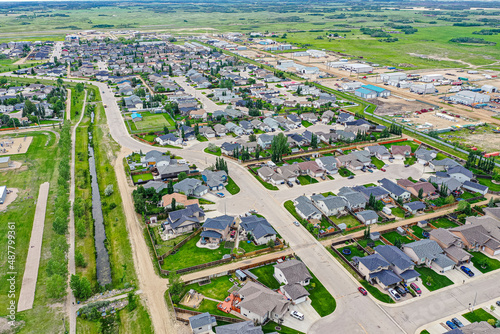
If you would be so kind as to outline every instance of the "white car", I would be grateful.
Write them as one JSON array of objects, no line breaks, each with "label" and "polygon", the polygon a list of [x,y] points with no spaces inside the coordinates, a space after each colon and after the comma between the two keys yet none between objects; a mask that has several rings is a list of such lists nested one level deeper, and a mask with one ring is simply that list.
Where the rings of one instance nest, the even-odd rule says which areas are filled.
[{"label": "white car", "polygon": [[397,301],[401,299],[401,296],[393,289],[388,289],[389,292],[392,297]]},{"label": "white car", "polygon": [[297,311],[292,311],[291,310],[290,315],[293,317],[301,321],[304,320],[304,315],[301,313]]}]

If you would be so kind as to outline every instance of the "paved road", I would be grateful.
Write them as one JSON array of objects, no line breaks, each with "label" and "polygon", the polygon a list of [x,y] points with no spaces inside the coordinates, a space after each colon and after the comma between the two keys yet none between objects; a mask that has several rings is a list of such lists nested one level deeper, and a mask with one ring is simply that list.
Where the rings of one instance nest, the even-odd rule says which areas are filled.
[{"label": "paved road", "polygon": [[47,202],[48,199],[50,183],[49,182],[45,182],[40,185],[36,206],[36,209],[32,229],[28,252],[25,265],[25,270],[23,275],[22,284],[19,296],[17,312],[32,309],[34,300],[40,260],[43,236]]},{"label": "paved road", "polygon": [[209,113],[213,113],[214,111],[223,109],[226,106],[220,106],[211,100],[204,94],[201,93],[201,91],[197,91],[193,86],[186,82],[186,78],[184,76],[180,77],[175,77],[173,78],[176,83],[183,88],[186,93],[190,94],[200,101],[203,105],[203,108]]},{"label": "paved road", "polygon": [[55,58],[56,58],[59,60],[61,58],[61,54],[64,41],[59,41],[57,42],[56,42],[53,48],[52,53],[50,58],[50,62],[54,62]]}]

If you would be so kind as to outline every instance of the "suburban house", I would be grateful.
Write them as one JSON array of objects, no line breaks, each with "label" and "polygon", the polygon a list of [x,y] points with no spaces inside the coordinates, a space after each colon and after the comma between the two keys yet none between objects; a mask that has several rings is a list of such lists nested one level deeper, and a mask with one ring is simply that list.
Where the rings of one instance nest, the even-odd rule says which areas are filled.
[{"label": "suburban house", "polygon": [[337,196],[332,196],[330,195],[325,198],[322,194],[319,194],[311,196],[311,201],[327,216],[335,216],[339,214],[346,214],[347,201],[343,197]]},{"label": "suburban house", "polygon": [[290,165],[284,165],[280,167],[277,168],[277,172],[287,181],[294,182],[300,174],[300,170],[297,164],[294,164]]},{"label": "suburban house", "polygon": [[454,167],[448,168],[447,172],[449,176],[457,180],[462,183],[467,182],[465,181],[470,181],[472,180],[474,176],[472,172],[466,168],[460,165]]},{"label": "suburban house", "polygon": [[318,158],[315,161],[320,168],[325,170],[328,174],[335,174],[338,172],[337,165],[337,161],[335,157],[331,156],[326,156]]},{"label": "suburban house", "polygon": [[338,195],[340,197],[345,199],[347,203],[347,207],[349,211],[356,212],[361,211],[365,208],[368,201],[363,194],[351,188],[345,187],[344,187],[339,190]]},{"label": "suburban house", "polygon": [[437,154],[437,152],[433,150],[428,150],[424,148],[419,148],[415,153],[415,157],[417,158],[417,162],[423,165],[424,165],[436,158]]},{"label": "suburban house", "polygon": [[359,192],[365,196],[366,200],[369,200],[372,195],[374,196],[375,200],[383,200],[389,197],[389,192],[383,188],[379,186],[372,186],[368,187],[362,186],[356,186],[351,189]]},{"label": "suburban house", "polygon": [[460,265],[463,263],[468,263],[472,257],[472,255],[463,249],[464,244],[461,238],[448,230],[441,228],[437,228],[439,229],[434,229],[429,232],[429,239],[437,242],[439,246],[443,249],[445,253],[450,259],[454,261],[456,265]]},{"label": "suburban house", "polygon": [[206,169],[201,173],[203,181],[206,185],[211,191],[221,190],[224,189],[225,185],[228,181],[228,177],[226,172],[224,171],[212,171],[208,169]]},{"label": "suburban house", "polygon": [[163,192],[162,191],[167,188],[167,184],[164,182],[151,180],[149,181],[143,185],[143,188],[146,189],[152,188],[156,190],[154,191],[157,193]]},{"label": "suburban house", "polygon": [[162,180],[174,178],[177,178],[179,174],[183,172],[187,174],[190,170],[188,165],[184,163],[185,164],[180,164],[175,162],[175,160],[170,163],[171,164],[159,166],[157,168],[158,174],[158,178],[162,179]]},{"label": "suburban house", "polygon": [[[490,216],[486,216],[478,217],[471,216],[466,218],[466,225],[470,224],[474,226],[482,226],[487,232],[490,237],[497,241],[500,241],[500,220],[497,219]],[[493,254],[494,255],[500,254],[500,251],[499,251]]]},{"label": "suburban house", "polygon": [[204,313],[198,314],[193,316],[189,318],[189,323],[193,333],[196,334],[204,333],[208,332],[212,332],[212,328],[216,328],[214,327],[217,326],[217,322],[214,316],[210,315],[210,313],[206,312]]},{"label": "suburban house", "polygon": [[229,122],[225,125],[228,132],[231,132],[238,136],[245,134],[245,133],[244,129],[232,122]]},{"label": "suburban house", "polygon": [[293,201],[296,211],[299,215],[301,217],[308,220],[313,219],[321,219],[322,215],[320,210],[315,207],[310,199],[305,196],[300,196]]},{"label": "suburban house", "polygon": [[412,214],[416,214],[417,212],[425,210],[426,206],[426,204],[420,201],[414,201],[410,202],[403,204],[403,208],[410,212]]},{"label": "suburban house", "polygon": [[279,322],[288,312],[291,302],[286,299],[280,294],[264,286],[251,281],[245,284],[238,292],[241,299],[239,305],[241,314],[254,322],[254,323],[261,324],[267,321],[268,319]]},{"label": "suburban house", "polygon": [[415,264],[420,265],[424,264],[428,267],[443,273],[454,268],[455,262],[445,255],[443,250],[436,241],[427,239],[422,239],[402,246],[402,250],[405,254],[409,256]]},{"label": "suburban house", "polygon": [[261,148],[266,149],[270,147],[273,139],[275,137],[272,135],[266,134],[262,134],[258,137],[257,142],[261,147]]},{"label": "suburban house", "polygon": [[240,322],[224,325],[220,325],[215,328],[216,334],[264,334],[261,326],[255,326],[253,321],[243,321],[245,322]]},{"label": "suburban house", "polygon": [[182,139],[178,137],[174,134],[173,133],[169,133],[169,134],[162,135],[156,138],[155,139],[155,140],[158,144],[163,146],[168,145],[181,145],[182,143]]},{"label": "suburban house", "polygon": [[298,166],[301,172],[301,174],[306,174],[312,177],[320,177],[324,174],[324,170],[314,161],[304,161],[306,162],[302,162],[298,163]]},{"label": "suburban house", "polygon": [[305,301],[309,295],[309,292],[303,287],[309,284],[312,277],[304,263],[295,259],[294,259],[280,263],[274,266],[274,277],[280,284],[280,291],[295,304],[298,304]]},{"label": "suburban house", "polygon": [[488,207],[486,208],[483,209],[483,210],[486,216],[499,220],[500,220],[500,207],[491,207],[493,208]]},{"label": "suburban house", "polygon": [[202,244],[209,243],[213,243],[218,244],[229,239],[230,234],[229,234],[231,226],[237,223],[235,217],[224,215],[218,217],[212,218],[208,218],[203,225],[200,239]]},{"label": "suburban house", "polygon": [[335,122],[345,125],[345,123],[354,121],[355,119],[354,115],[348,113],[342,112],[340,112],[337,118],[337,121]]},{"label": "suburban house", "polygon": [[324,123],[328,123],[332,121],[335,116],[335,114],[332,110],[328,110],[324,112],[321,117],[321,121]]},{"label": "suburban house", "polygon": [[266,117],[263,121],[271,130],[277,130],[279,127],[279,122],[274,119],[270,117]]},{"label": "suburban house", "polygon": [[382,160],[388,160],[391,156],[390,152],[389,152],[385,146],[379,145],[375,145],[371,146],[366,146],[364,149],[370,153],[370,156],[374,156],[379,159]]},{"label": "suburban house", "polygon": [[489,187],[470,181],[466,181],[462,184],[462,188],[469,191],[476,193],[479,193],[485,196],[489,189]]},{"label": "suburban house", "polygon": [[414,270],[414,264],[410,258],[398,248],[394,246],[388,245],[379,245],[374,248],[375,253],[381,255],[386,261],[390,263],[389,268],[396,274],[402,278],[405,283],[410,283],[416,280],[420,275],[417,271]]},{"label": "suburban house", "polygon": [[179,205],[186,207],[193,204],[199,204],[199,203],[198,199],[188,199],[186,195],[178,193],[173,193],[171,194],[167,194],[163,196],[162,195],[161,206],[166,208],[171,209],[172,200],[175,200],[176,206]]},{"label": "suburban house", "polygon": [[169,214],[168,220],[161,225],[166,234],[177,234],[189,232],[199,227],[205,216],[204,212],[197,204],[193,204],[188,206],[184,209],[179,210],[171,212]]},{"label": "suburban house", "polygon": [[215,134],[218,136],[223,136],[227,135],[227,129],[224,125],[220,124],[215,124],[213,128],[214,128]]},{"label": "suburban house", "polygon": [[411,147],[408,145],[392,145],[391,148],[391,153],[393,158],[395,159],[402,160],[410,156],[411,152]]},{"label": "suburban house", "polygon": [[500,241],[494,238],[482,224],[473,224],[468,218],[472,217],[467,217],[468,222],[464,225],[457,227],[449,229],[450,232],[459,237],[460,237],[463,242],[465,247],[470,250],[482,251],[490,255],[496,255],[500,254]]},{"label": "suburban house", "polygon": [[275,173],[275,171],[269,167],[266,166],[259,168],[257,172],[260,178],[266,182],[271,179],[271,178]]},{"label": "suburban house", "polygon": [[234,154],[234,150],[236,149],[240,150],[241,149],[241,145],[237,143],[231,143],[225,142],[220,146],[221,148],[221,153],[226,155],[231,156]]},{"label": "suburban house", "polygon": [[199,134],[204,137],[208,139],[213,138],[215,138],[216,134],[216,133],[211,127],[205,126],[203,126],[199,128]]},{"label": "suburban house", "polygon": [[436,188],[429,182],[425,182],[419,181],[415,183],[407,179],[399,179],[396,184],[407,190],[413,195],[416,197],[418,197],[420,190],[421,188],[422,190],[422,198],[426,198],[435,194],[436,192]]},{"label": "suburban house", "polygon": [[387,190],[388,191],[390,196],[395,200],[399,200],[400,199],[404,201],[408,201],[411,197],[411,193],[407,190],[398,185],[392,181],[387,179],[388,178],[384,178],[380,180],[379,181],[379,182],[383,188]]},{"label": "suburban house", "polygon": [[461,166],[458,162],[449,158],[446,158],[441,160],[437,160],[435,159],[429,162],[429,168],[430,166],[433,171],[442,171],[452,169],[450,168]]},{"label": "suburban house", "polygon": [[391,264],[380,255],[376,253],[363,257],[359,257],[355,256],[352,260],[357,267],[360,272],[363,276],[365,280],[372,284],[379,284],[383,289],[387,289],[401,282],[403,280],[390,269]]},{"label": "suburban house", "polygon": [[366,225],[374,224],[378,222],[378,219],[379,217],[375,211],[371,210],[365,210],[355,214],[357,218],[361,221]]},{"label": "suburban house", "polygon": [[202,181],[192,178],[187,178],[177,183],[173,186],[175,192],[182,193],[188,196],[193,196],[200,197],[204,195],[208,192],[208,187],[202,184]]},{"label": "suburban house", "polygon": [[252,237],[255,244],[260,245],[267,244],[270,240],[275,241],[276,239],[276,232],[269,222],[264,218],[258,217],[254,215],[249,215],[251,216],[241,218],[241,222],[240,227],[245,236],[249,233]]}]

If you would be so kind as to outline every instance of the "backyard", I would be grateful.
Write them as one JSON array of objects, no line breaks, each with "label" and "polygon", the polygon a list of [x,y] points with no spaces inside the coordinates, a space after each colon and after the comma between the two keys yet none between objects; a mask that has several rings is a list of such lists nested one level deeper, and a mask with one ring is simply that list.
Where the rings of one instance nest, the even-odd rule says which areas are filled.
[{"label": "backyard", "polygon": [[437,228],[442,228],[446,229],[455,227],[459,226],[458,224],[454,222],[449,219],[444,217],[441,217],[431,222],[432,225]]},{"label": "backyard", "polygon": [[[357,256],[358,257],[362,257],[366,256],[365,252],[363,250],[359,250],[355,244],[351,244],[353,245],[346,246],[338,249],[341,254],[348,260],[351,261],[353,257]],[[342,252],[347,249],[348,249],[352,252],[351,253],[347,255]]]},{"label": "backyard", "polygon": [[[453,282],[447,277],[443,275],[438,274],[433,270],[429,268],[425,267],[415,267],[415,270],[421,275],[420,278],[423,283],[422,283],[428,290],[433,291],[440,289],[453,284]],[[430,279],[430,285],[428,284]]]},{"label": "backyard", "polygon": [[170,255],[164,259],[164,264],[162,265],[162,269],[169,270],[176,270],[206,263],[222,259],[222,255],[230,254],[231,249],[227,249],[221,244],[218,249],[214,249],[200,248],[195,245],[199,241],[199,237],[195,237],[190,240],[175,253]]},{"label": "backyard", "polygon": [[356,241],[362,246],[366,248],[368,245],[368,243],[372,242],[374,243],[374,247],[381,245],[383,245],[385,244],[381,241],[380,240],[374,241],[370,239],[360,239]]},{"label": "backyard", "polygon": [[329,218],[337,225],[342,223],[346,224],[347,228],[353,227],[361,225],[361,223],[353,216],[349,214],[338,218],[337,218],[334,216],[330,216]]},{"label": "backyard", "polygon": [[400,235],[398,232],[394,231],[393,231],[391,232],[390,232],[382,234],[382,236],[394,245],[394,244],[398,238],[403,244],[407,244],[412,242],[415,240],[408,238],[410,237]]},{"label": "backyard", "polygon": [[270,288],[274,290],[279,289],[280,285],[278,281],[274,278],[273,273],[274,275],[274,267],[275,263],[271,264],[251,269],[249,271],[258,277],[258,281]]},{"label": "backyard", "polygon": [[417,150],[419,146],[420,145],[415,142],[406,140],[408,141],[405,141],[399,142],[387,144],[383,144],[386,148],[390,149],[391,146],[402,146],[406,145],[410,146],[413,154],[416,150]]},{"label": "backyard", "polygon": [[153,180],[153,177],[152,173],[145,173],[143,174],[138,174],[132,175],[132,179],[134,183],[136,183],[142,180],[143,181]]},{"label": "backyard", "polygon": [[187,292],[192,289],[202,294],[207,297],[219,300],[224,300],[228,295],[228,291],[234,284],[229,280],[229,276],[223,276],[219,277],[210,279],[210,283],[202,285],[195,283],[185,286]]},{"label": "backyard", "polygon": [[248,243],[247,240],[240,240],[239,244],[239,248],[240,248],[244,249],[246,253],[251,252],[262,249],[269,247],[265,244],[261,245],[256,245],[252,242]]}]

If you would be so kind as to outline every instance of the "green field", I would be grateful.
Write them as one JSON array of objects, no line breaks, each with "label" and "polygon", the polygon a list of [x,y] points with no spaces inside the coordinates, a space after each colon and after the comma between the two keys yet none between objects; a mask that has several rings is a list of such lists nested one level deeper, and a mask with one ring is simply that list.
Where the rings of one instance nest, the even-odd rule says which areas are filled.
[{"label": "green field", "polygon": [[262,283],[271,289],[279,289],[280,285],[278,281],[274,278],[273,273],[274,275],[274,267],[275,263],[274,263],[267,265],[256,268],[250,269],[250,272],[257,276],[258,277],[258,281]]},{"label": "green field", "polygon": [[471,322],[476,322],[487,321],[492,318],[496,322],[498,319],[494,316],[490,314],[482,308],[479,308],[475,310],[474,311],[463,314],[462,316],[466,319]]},{"label": "green field", "polygon": [[404,244],[413,242],[414,241],[406,236],[402,236],[398,233],[395,231],[391,231],[393,232],[390,232],[382,234],[383,237],[393,244],[394,244],[397,239],[402,240],[400,241]]},{"label": "green field", "polygon": [[437,228],[445,228],[445,229],[459,226],[458,224],[444,217],[442,217],[430,222],[432,225]]},{"label": "green field", "polygon": [[474,265],[474,267],[483,273],[485,273],[499,269],[500,269],[500,261],[496,259],[491,258],[481,252],[470,252],[473,256],[471,260]]},{"label": "green field", "polygon": [[143,116],[143,120],[141,121],[137,121],[136,120],[135,125],[138,130],[148,130],[152,129],[163,128],[163,126],[168,126],[169,124],[165,118],[161,115],[149,115],[147,116]]},{"label": "green field", "polygon": [[226,185],[226,189],[231,195],[235,195],[240,192],[240,190],[239,186],[235,183],[231,177],[228,177],[228,184]]},{"label": "green field", "polygon": [[219,300],[225,299],[228,295],[228,290],[233,286],[233,282],[229,281],[230,276],[223,276],[211,279],[209,284],[201,285],[195,283],[185,286],[187,292],[192,289],[202,294],[207,297]]},{"label": "green field", "polygon": [[[429,268],[425,267],[420,267],[422,268],[415,267],[415,270],[421,275],[420,280],[424,283],[422,283],[428,290],[433,291],[437,290],[442,288],[454,284],[451,280],[445,276],[437,273],[433,270]],[[427,277],[430,277],[432,281],[429,286]]]}]

